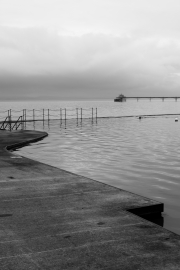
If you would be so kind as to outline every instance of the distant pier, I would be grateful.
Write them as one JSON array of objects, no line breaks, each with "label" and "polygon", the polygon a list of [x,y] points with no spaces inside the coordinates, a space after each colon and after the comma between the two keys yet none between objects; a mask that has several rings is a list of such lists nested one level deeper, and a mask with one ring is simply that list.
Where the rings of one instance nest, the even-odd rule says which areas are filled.
[{"label": "distant pier", "polygon": [[174,99],[176,102],[178,98],[179,100],[180,98],[180,97],[126,97],[126,99],[138,99],[136,100],[143,99],[150,99],[148,100],[155,99],[162,99],[163,102],[164,100],[165,99]]},{"label": "distant pier", "polygon": [[129,99],[136,99],[138,101],[140,99],[149,99],[151,102],[151,99],[161,99],[163,101],[166,99],[174,99],[176,102],[179,98],[180,100],[180,96],[176,97],[170,97],[164,96],[166,97],[162,96],[155,97],[153,96],[149,97],[145,97],[144,95],[144,97],[140,96],[139,98],[139,96],[133,97],[128,97],[124,96],[122,97],[120,96],[114,99],[115,102],[123,102]]}]

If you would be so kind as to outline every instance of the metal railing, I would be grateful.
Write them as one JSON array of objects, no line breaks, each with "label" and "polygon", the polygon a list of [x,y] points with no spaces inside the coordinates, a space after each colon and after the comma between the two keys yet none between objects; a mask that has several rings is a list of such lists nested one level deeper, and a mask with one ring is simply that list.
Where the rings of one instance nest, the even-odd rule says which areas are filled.
[{"label": "metal railing", "polygon": [[[35,121],[43,121],[58,120],[62,121],[64,120],[73,119],[82,120],[86,118],[94,119],[97,118],[97,108],[89,108],[85,109],[81,108],[73,108],[75,109],[67,108],[61,108],[59,109],[35,109],[27,110],[29,109],[17,110],[13,110],[11,109],[7,111],[3,112],[9,115],[7,116],[11,119],[8,121],[12,121],[12,118],[16,118],[19,117],[19,113],[22,117],[22,121],[24,122]],[[6,117],[4,114],[4,117],[0,117],[4,119]],[[1,110],[0,112],[0,116],[1,116]],[[2,123],[1,120],[0,123]]]},{"label": "metal railing", "polygon": [[[39,121],[43,122],[43,125],[46,121],[50,122],[50,120],[59,120],[61,124],[66,122],[66,121],[71,119],[75,119],[80,122],[84,119],[91,119],[92,121],[96,120],[97,122],[97,108],[85,108],[87,109],[79,108],[73,108],[75,109],[69,108],[61,108],[59,109],[35,109],[27,110],[29,109],[15,110],[11,109],[6,111],[0,111],[0,122],[1,126],[0,129],[4,129],[13,130],[17,129],[21,126],[21,129],[26,129],[26,123],[29,122],[34,122]],[[13,119],[18,119],[16,120],[11,120]],[[5,119],[6,120],[1,120],[1,119]]]}]

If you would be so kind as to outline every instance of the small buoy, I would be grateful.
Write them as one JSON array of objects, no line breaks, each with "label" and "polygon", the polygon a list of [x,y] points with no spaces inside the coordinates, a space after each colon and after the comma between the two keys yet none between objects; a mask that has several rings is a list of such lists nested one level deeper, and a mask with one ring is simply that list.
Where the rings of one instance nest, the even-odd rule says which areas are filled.
[{"label": "small buoy", "polygon": [[139,116],[139,119],[141,119],[141,116]]},{"label": "small buoy", "polygon": [[175,118],[175,122],[178,122],[178,118]]}]

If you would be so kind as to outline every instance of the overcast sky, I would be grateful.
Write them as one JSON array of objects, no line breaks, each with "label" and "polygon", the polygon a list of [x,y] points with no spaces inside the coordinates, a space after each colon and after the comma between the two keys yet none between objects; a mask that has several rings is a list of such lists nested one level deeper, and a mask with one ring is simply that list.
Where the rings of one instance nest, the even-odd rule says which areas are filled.
[{"label": "overcast sky", "polygon": [[0,99],[7,99],[82,99],[113,98],[122,93],[128,96],[149,95],[180,96],[180,0],[175,0],[0,0]]}]

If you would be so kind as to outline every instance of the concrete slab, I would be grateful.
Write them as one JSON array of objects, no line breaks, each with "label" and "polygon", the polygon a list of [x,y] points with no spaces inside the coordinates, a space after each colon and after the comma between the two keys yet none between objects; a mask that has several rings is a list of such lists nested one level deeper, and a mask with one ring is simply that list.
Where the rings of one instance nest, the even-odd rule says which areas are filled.
[{"label": "concrete slab", "polygon": [[6,145],[8,150],[14,149],[23,145],[43,138],[48,133],[33,131],[0,131],[0,269],[24,270],[29,269],[51,269],[55,270],[64,269],[112,269],[135,270],[154,269],[165,270],[180,269],[180,236],[166,230],[161,227],[138,216],[148,217],[154,215],[160,215],[163,210],[163,204],[111,186],[26,158],[16,158],[15,153],[6,151]]}]

